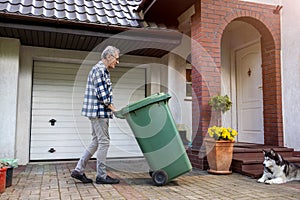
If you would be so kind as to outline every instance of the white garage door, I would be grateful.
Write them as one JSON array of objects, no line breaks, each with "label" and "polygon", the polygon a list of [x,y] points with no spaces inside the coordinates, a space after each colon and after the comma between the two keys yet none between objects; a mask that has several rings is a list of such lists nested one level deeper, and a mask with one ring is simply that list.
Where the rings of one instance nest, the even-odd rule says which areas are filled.
[{"label": "white garage door", "polygon": [[[31,137],[30,160],[37,160],[73,159],[81,157],[84,150],[91,140],[91,130],[89,120],[85,117],[81,116],[81,110],[87,75],[93,65],[84,65],[65,63],[34,61],[33,84],[32,107]],[[113,83],[114,102],[119,109],[130,103],[145,97],[145,69],[138,68],[118,67],[111,71],[111,79]],[[110,127],[111,145],[108,153],[108,157],[133,157],[142,156],[142,153],[126,121],[114,118],[110,123]]]}]

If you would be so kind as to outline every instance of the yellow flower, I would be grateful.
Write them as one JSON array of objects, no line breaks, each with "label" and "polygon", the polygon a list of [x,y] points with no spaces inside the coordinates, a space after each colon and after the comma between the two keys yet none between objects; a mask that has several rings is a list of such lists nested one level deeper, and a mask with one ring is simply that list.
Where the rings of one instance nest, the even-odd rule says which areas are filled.
[{"label": "yellow flower", "polygon": [[216,140],[229,140],[234,141],[234,137],[238,135],[238,132],[235,130],[229,127],[228,128],[222,127],[213,126],[208,128],[208,132],[209,136],[215,139]]},{"label": "yellow flower", "polygon": [[236,130],[232,130],[232,134],[233,136],[237,136],[237,134],[238,134]]}]

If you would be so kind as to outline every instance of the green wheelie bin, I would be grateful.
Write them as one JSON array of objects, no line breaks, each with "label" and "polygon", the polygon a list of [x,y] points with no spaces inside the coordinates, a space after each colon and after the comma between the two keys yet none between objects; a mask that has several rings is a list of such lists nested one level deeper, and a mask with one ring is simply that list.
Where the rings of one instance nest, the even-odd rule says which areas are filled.
[{"label": "green wheelie bin", "polygon": [[168,100],[172,97],[168,94],[162,93],[158,93],[131,104],[123,108],[119,111],[115,113],[116,117],[125,118],[132,130],[142,152],[147,161],[150,168],[149,173],[155,185],[164,185],[173,179],[192,170],[192,167],[174,121],[168,105]]}]

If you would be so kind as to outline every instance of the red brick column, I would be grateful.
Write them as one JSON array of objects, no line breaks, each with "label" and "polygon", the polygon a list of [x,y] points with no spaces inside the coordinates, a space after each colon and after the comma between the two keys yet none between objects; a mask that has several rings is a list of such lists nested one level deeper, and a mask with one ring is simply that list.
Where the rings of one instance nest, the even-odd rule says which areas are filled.
[{"label": "red brick column", "polygon": [[192,63],[193,67],[192,71],[193,101],[193,147],[189,154],[193,164],[200,168],[205,168],[205,162],[202,155],[203,153],[201,148],[203,140],[210,125],[211,113],[211,109],[208,104],[210,97],[216,94],[220,94],[221,88],[221,76],[220,72],[221,66],[221,39],[224,30],[229,23],[235,20],[242,21],[251,24],[261,33],[262,55],[263,91],[264,109],[264,118],[265,144],[272,145],[283,145],[282,113],[281,90],[280,55],[280,15],[272,13],[276,6],[252,3],[234,0],[202,0],[195,3],[195,14],[192,19],[191,29],[192,45]]}]

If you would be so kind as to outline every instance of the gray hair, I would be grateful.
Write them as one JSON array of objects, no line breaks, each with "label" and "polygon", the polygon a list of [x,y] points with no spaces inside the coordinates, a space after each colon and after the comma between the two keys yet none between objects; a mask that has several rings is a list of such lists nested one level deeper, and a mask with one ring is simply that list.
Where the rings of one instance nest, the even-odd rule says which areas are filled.
[{"label": "gray hair", "polygon": [[113,46],[107,46],[103,51],[101,55],[101,59],[107,59],[108,55],[114,56],[115,53],[118,53],[119,55],[120,51],[118,48],[117,48]]}]

